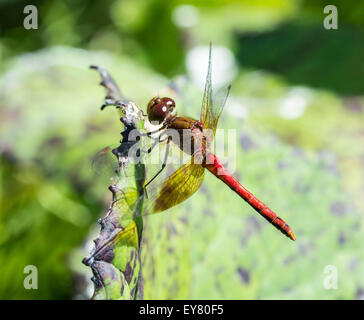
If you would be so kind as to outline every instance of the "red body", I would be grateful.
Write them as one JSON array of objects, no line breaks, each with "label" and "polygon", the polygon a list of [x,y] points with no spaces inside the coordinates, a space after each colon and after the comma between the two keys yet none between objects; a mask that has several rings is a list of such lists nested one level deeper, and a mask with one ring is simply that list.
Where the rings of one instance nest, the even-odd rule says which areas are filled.
[{"label": "red body", "polygon": [[275,213],[266,205],[257,198],[245,188],[225,169],[223,165],[214,154],[208,153],[206,156],[206,162],[210,164],[204,164],[204,167],[230,187],[234,191],[242,198],[248,203],[260,214],[284,234],[293,240],[296,239],[294,234],[290,227]]},{"label": "red body", "polygon": [[196,160],[213,174],[227,185],[250,205],[262,216],[284,234],[294,241],[296,239],[295,235],[287,223],[282,219],[267,206],[240,184],[226,169],[216,156],[212,153],[208,151],[209,139],[203,132],[203,124],[199,121],[190,118],[174,116],[169,118],[168,122],[168,127],[178,130],[181,138],[184,137],[184,139],[191,140],[192,145],[196,147],[191,149],[185,148],[182,138],[179,142],[179,147],[184,151],[195,156]]},{"label": "red body", "polygon": [[[168,127],[178,130],[181,138],[184,137],[191,141],[195,148],[192,148],[192,153],[196,158],[202,157],[202,161],[200,163],[213,174],[227,185],[250,205],[269,222],[275,226],[280,231],[294,241],[296,238],[293,232],[287,223],[282,219],[267,206],[245,188],[227,171],[223,165],[214,154],[208,151],[209,137],[206,137],[203,132],[203,124],[199,121],[190,118],[174,116],[169,118]],[[185,150],[182,138],[179,142],[179,147],[184,151],[191,154],[191,149]]]}]

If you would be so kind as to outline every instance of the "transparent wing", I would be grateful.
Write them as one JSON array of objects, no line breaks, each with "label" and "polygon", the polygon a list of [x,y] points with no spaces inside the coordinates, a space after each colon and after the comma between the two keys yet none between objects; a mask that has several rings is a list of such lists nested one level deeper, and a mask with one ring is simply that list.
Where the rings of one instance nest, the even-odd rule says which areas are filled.
[{"label": "transparent wing", "polygon": [[212,70],[211,51],[211,45],[210,43],[209,52],[208,69],[205,84],[205,86],[203,98],[201,111],[200,120],[204,125],[206,129],[207,128],[212,129],[213,121],[213,116],[211,108],[212,108],[212,91],[211,74]]},{"label": "transparent wing", "polygon": [[229,86],[221,88],[221,89],[217,91],[216,95],[213,96],[213,105],[211,109],[211,113],[212,115],[211,117],[209,129],[213,130],[214,135],[215,135],[218,122],[220,116],[223,109],[225,105],[230,92],[231,86],[230,84]]},{"label": "transparent wing", "polygon": [[91,161],[91,165],[92,173],[98,176],[104,175],[108,177],[114,176],[115,172],[115,171],[118,167],[117,161],[115,156],[112,152],[112,151],[116,146],[117,145],[113,146],[108,146],[104,148],[98,152],[92,157]]},{"label": "transparent wing", "polygon": [[211,78],[212,72],[211,45],[210,43],[209,52],[208,71],[207,73],[204,92],[201,111],[200,120],[203,124],[205,129],[212,129],[214,136],[216,131],[217,123],[225,104],[230,91],[230,85],[225,89],[221,93],[220,90],[213,100],[212,93],[212,82]]},{"label": "transparent wing", "polygon": [[184,201],[194,194],[200,187],[204,178],[204,168],[199,164],[193,163],[195,158],[191,157],[190,161],[189,161],[171,174],[163,181],[156,181],[146,188],[146,193],[138,202],[143,201],[143,215],[148,215],[166,210]]},{"label": "transparent wing", "polygon": [[[204,178],[204,169],[201,165],[192,163],[193,161],[185,164],[176,171],[158,188],[152,191],[148,191],[148,197],[151,197],[151,205],[152,209],[150,213],[164,211],[184,201],[194,194],[200,187]],[[146,210],[147,214],[148,210]]]}]

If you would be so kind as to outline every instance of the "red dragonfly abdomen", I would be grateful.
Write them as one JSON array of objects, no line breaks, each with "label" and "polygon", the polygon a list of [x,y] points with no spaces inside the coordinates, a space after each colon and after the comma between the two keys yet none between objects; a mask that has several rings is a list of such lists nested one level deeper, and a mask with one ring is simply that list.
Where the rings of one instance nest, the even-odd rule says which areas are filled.
[{"label": "red dragonfly abdomen", "polygon": [[208,153],[206,156],[206,163],[204,163],[204,167],[230,187],[234,191],[242,198],[247,202],[260,214],[268,221],[284,234],[294,241],[296,239],[295,235],[287,223],[282,219],[267,206],[246,189],[227,171],[223,165],[214,154]]}]

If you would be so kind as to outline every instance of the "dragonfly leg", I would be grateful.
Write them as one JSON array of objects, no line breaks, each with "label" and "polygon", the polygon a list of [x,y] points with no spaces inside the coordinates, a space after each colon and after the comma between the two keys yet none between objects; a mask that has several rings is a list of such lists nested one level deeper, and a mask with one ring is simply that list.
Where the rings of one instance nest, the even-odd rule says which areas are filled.
[{"label": "dragonfly leg", "polygon": [[140,136],[146,136],[150,137],[151,135],[159,132],[165,129],[166,127],[166,125],[163,125],[163,126],[156,130],[147,132],[145,133],[140,133]]},{"label": "dragonfly leg", "polygon": [[167,143],[166,150],[162,166],[161,168],[148,183],[147,182],[144,186],[145,193],[148,185],[160,174],[166,166],[168,157],[169,150],[171,138],[170,135],[167,139]]},{"label": "dragonfly leg", "polygon": [[141,150],[142,152],[147,153],[149,154],[154,148],[158,143],[167,141],[168,139],[168,137],[164,138],[165,139],[160,139],[160,137],[159,137],[155,139],[153,138],[151,138],[155,140],[153,144],[149,149],[145,151],[146,150]]}]

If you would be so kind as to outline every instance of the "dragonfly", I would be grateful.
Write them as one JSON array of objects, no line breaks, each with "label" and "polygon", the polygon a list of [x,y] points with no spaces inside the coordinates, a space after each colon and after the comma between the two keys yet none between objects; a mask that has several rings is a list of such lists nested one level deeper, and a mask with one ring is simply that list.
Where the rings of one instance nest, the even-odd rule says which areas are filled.
[{"label": "dragonfly", "polygon": [[[209,49],[208,67],[199,120],[183,116],[178,116],[175,109],[176,105],[174,100],[169,97],[155,97],[150,100],[147,107],[148,120],[159,125],[157,130],[145,133],[148,137],[158,132],[170,130],[176,131],[179,139],[167,139],[165,156],[160,169],[144,186],[146,193],[142,196],[144,202],[143,215],[152,214],[166,210],[179,204],[193,195],[202,185],[206,169],[224,183],[241,198],[247,202],[251,207],[277,229],[292,240],[296,240],[296,236],[288,224],[265,204],[240,184],[238,180],[229,172],[215,154],[210,151],[210,147],[216,132],[218,121],[229,95],[230,85],[221,101],[213,101],[212,94],[212,74],[211,43]],[[159,183],[154,181],[162,172],[166,168],[168,152],[171,144],[175,145],[184,153],[190,156],[189,160]],[[152,146],[147,152],[152,152]],[[155,142],[161,142],[161,138]]]},{"label": "dragonfly", "polygon": [[148,119],[162,125],[157,131],[169,129],[175,130],[181,138],[176,140],[171,139],[167,140],[167,150],[170,143],[175,143],[184,152],[191,156],[188,162],[180,167],[161,183],[150,188],[148,187],[155,178],[166,167],[166,161],[164,161],[159,171],[145,186],[147,193],[147,203],[146,214],[164,211],[184,201],[195,193],[203,183],[205,170],[210,172],[244,200],[264,218],[276,228],[292,240],[297,239],[289,225],[265,204],[240,184],[236,178],[227,170],[215,154],[211,152],[209,147],[215,135],[218,121],[229,94],[230,85],[227,89],[227,93],[220,103],[215,103],[212,98],[212,75],[211,46],[210,44],[208,67],[201,109],[200,119],[196,120],[188,117],[178,116],[175,112],[176,105],[174,99],[167,97],[155,97],[148,102],[147,111]]}]

